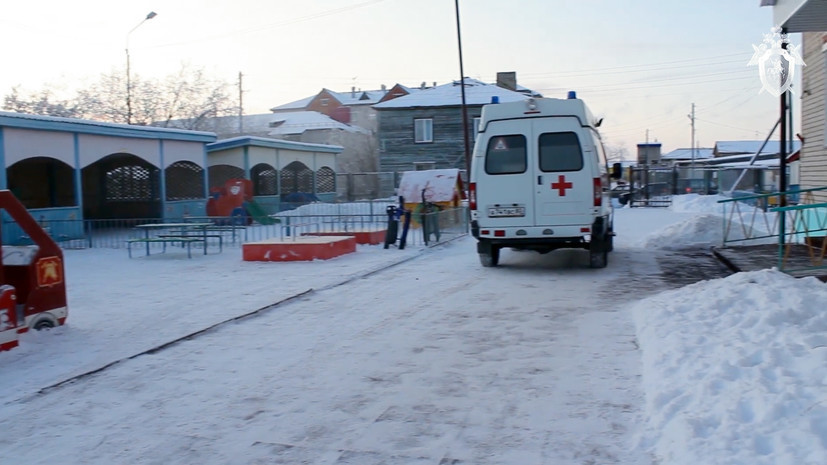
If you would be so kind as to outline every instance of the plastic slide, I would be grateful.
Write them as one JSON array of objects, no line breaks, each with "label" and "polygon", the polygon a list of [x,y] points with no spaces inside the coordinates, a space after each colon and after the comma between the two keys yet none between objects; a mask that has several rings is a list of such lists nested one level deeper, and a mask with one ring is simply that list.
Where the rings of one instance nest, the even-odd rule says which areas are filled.
[{"label": "plastic slide", "polygon": [[244,202],[244,207],[250,217],[251,217],[260,224],[265,225],[269,225],[277,223],[279,221],[275,218],[269,216],[263,208],[253,200],[249,200]]}]

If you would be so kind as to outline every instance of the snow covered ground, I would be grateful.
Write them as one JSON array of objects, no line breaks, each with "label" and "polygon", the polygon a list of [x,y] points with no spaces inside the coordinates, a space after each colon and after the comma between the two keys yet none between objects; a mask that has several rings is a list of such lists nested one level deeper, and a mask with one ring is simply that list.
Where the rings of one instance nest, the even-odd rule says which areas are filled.
[{"label": "snow covered ground", "polygon": [[[546,255],[506,250],[497,269],[479,267],[472,237],[431,249],[384,250],[381,246],[360,246],[355,254],[311,263],[243,263],[238,248],[191,259],[175,251],[129,260],[125,250],[67,250],[70,315],[68,325],[46,333],[24,335],[20,348],[0,354],[0,463],[31,464],[223,464],[286,463],[341,464],[827,464],[827,285],[811,278],[795,279],[773,270],[739,274],[671,289],[657,258],[678,246],[707,247],[722,240],[717,197],[679,196],[671,209],[617,209],[617,240],[607,269],[590,270],[585,251],[559,251]],[[219,326],[189,338],[185,336],[213,325]],[[182,342],[152,350],[180,337]]]}]

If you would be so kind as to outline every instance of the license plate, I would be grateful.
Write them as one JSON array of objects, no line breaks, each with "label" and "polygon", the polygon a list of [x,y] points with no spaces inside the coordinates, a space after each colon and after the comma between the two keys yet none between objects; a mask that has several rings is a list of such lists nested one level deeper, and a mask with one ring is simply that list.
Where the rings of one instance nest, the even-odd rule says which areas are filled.
[{"label": "license plate", "polygon": [[488,207],[488,217],[525,217],[525,206],[510,206],[508,207]]}]

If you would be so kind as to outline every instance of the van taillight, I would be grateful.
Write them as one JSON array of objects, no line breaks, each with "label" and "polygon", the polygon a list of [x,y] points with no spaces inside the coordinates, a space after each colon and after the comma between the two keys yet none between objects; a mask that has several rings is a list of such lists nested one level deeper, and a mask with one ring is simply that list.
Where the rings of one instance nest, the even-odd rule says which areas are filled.
[{"label": "van taillight", "polygon": [[598,177],[599,178],[593,178],[593,192],[594,198],[593,202],[595,207],[598,207],[602,205],[602,179]]},{"label": "van taillight", "polygon": [[469,206],[471,210],[477,210],[477,201],[476,188],[476,184],[475,182],[471,182],[470,184],[469,182]]}]

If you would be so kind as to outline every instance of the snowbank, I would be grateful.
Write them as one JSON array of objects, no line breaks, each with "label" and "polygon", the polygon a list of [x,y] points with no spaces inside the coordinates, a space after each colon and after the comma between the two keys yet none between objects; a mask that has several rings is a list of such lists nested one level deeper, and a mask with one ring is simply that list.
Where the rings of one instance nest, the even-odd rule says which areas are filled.
[{"label": "snowbank", "polygon": [[[636,246],[644,248],[679,249],[689,247],[709,247],[722,245],[724,240],[725,226],[728,225],[727,238],[731,240],[739,240],[747,237],[766,236],[776,220],[774,213],[766,214],[761,210],[744,203],[738,203],[739,216],[730,214],[734,204],[728,204],[726,216],[723,205],[717,202],[729,198],[717,195],[688,194],[673,196],[671,206],[663,211],[662,216],[670,218],[670,223],[646,235],[637,242]],[[751,240],[749,244],[773,243],[776,239],[765,239]],[[685,219],[677,221],[678,215],[684,215]]]},{"label": "snowbank", "polygon": [[639,444],[670,465],[725,464],[759,464],[790,465],[827,463],[827,311],[827,286],[814,278],[796,279],[774,270],[738,274],[722,279],[702,282],[636,302],[632,307],[642,354],[643,376],[648,422]]}]

